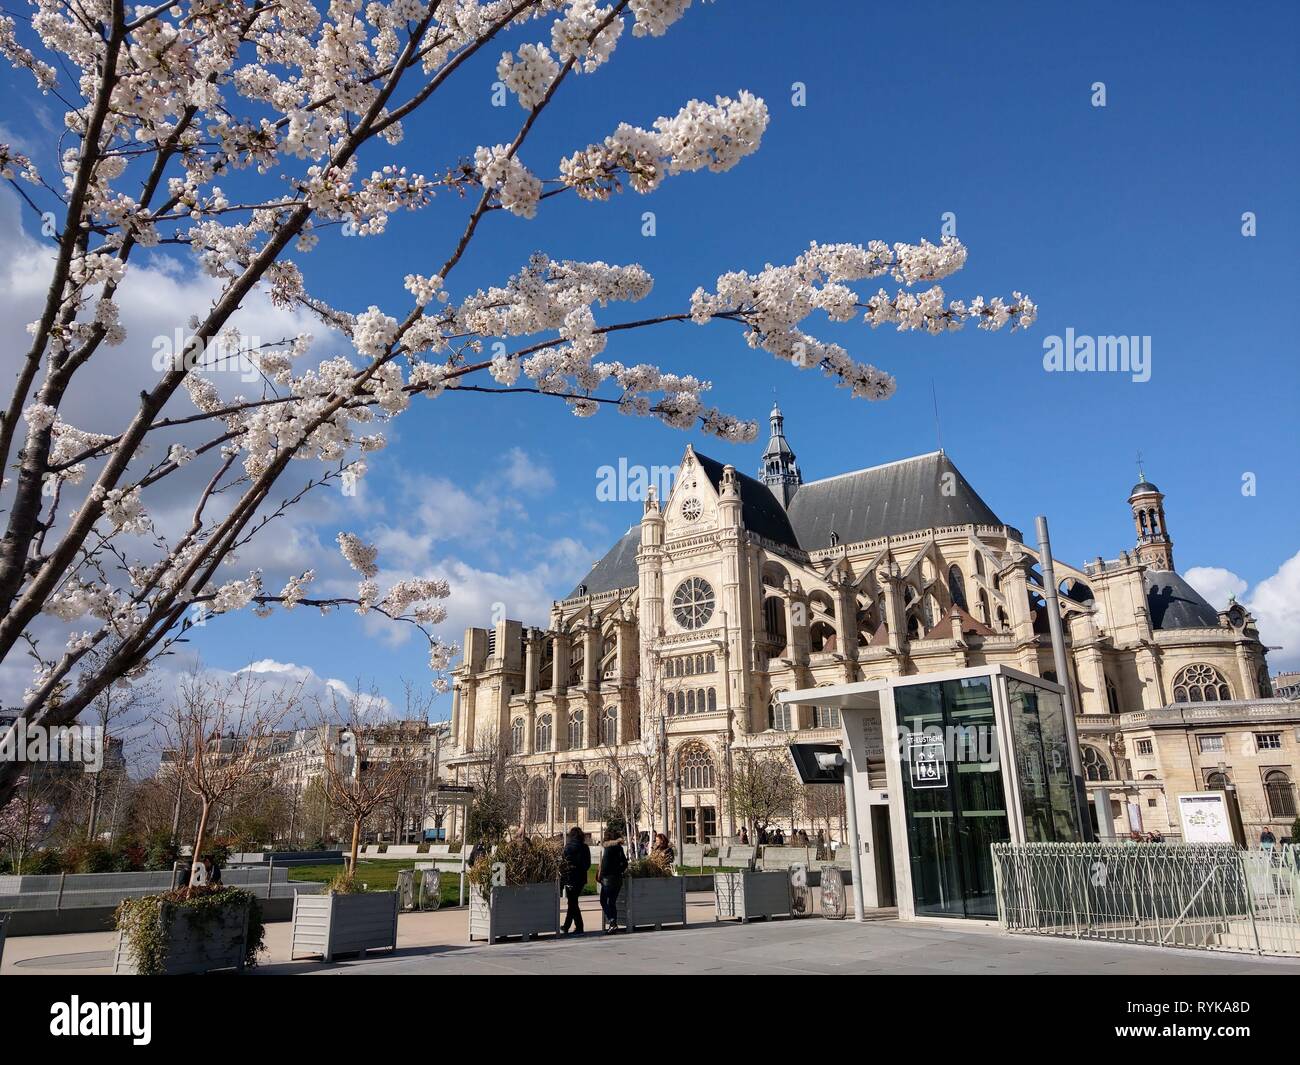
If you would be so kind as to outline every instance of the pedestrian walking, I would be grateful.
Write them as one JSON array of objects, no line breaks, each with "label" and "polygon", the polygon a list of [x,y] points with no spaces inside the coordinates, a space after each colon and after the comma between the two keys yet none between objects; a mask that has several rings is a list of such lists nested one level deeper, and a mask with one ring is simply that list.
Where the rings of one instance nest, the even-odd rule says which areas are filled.
[{"label": "pedestrian walking", "polygon": [[604,918],[604,930],[606,934],[617,933],[617,901],[628,864],[628,860],[620,837],[614,831],[607,831],[597,878],[600,888],[600,900]]},{"label": "pedestrian walking", "polygon": [[588,873],[591,865],[591,852],[584,839],[584,833],[575,825],[568,833],[568,840],[563,850],[564,870],[564,890],[567,902],[566,914],[561,927],[563,933],[567,935],[571,930],[578,935],[585,934],[579,903],[582,892],[586,885]]}]

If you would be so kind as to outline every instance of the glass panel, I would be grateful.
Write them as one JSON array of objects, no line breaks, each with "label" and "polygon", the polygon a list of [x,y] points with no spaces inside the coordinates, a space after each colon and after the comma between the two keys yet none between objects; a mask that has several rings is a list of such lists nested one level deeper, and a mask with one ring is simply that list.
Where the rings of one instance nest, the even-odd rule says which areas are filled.
[{"label": "glass panel", "polygon": [[902,765],[903,790],[915,906],[918,914],[984,918],[997,916],[990,844],[1009,839],[990,677],[979,677],[953,681],[911,685],[894,690],[897,719],[905,738]]},{"label": "glass panel", "polygon": [[1073,787],[1063,702],[1059,694],[1016,679],[1008,679],[1008,688],[1010,723],[1017,766],[1027,842],[1078,842],[1080,838],[1076,806],[1073,800]]}]

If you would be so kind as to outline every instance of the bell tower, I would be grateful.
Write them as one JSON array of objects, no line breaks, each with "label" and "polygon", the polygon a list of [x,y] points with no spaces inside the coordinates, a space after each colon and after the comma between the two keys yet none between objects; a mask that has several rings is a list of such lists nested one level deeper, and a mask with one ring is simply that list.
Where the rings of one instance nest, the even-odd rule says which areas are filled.
[{"label": "bell tower", "polygon": [[1163,503],[1164,496],[1156,486],[1147,480],[1139,457],[1140,481],[1133,488],[1128,499],[1132,510],[1137,538],[1136,553],[1140,562],[1157,571],[1173,571],[1172,542],[1168,534]]},{"label": "bell tower", "polygon": [[775,403],[770,414],[771,435],[763,454],[759,478],[772,492],[784,507],[788,507],[802,481],[795,455],[784,434],[782,413]]}]

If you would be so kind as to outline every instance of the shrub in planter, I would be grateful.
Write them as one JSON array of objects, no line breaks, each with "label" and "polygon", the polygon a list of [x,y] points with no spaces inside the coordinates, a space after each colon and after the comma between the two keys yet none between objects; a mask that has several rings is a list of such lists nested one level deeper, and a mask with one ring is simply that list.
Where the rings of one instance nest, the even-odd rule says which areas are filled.
[{"label": "shrub in planter", "polygon": [[[517,935],[528,937],[544,932],[559,933],[559,882],[564,866],[560,841],[517,839],[500,843],[492,854],[481,857],[470,869],[469,939],[485,938],[491,943],[504,936]],[[505,865],[505,885],[492,886],[492,866],[497,863]]]},{"label": "shrub in planter", "polygon": [[367,892],[362,889],[360,881],[344,872],[335,877],[322,895],[296,895],[294,902],[291,933],[291,959],[306,954],[320,955],[329,963],[335,954],[365,954],[368,950],[384,948],[396,949],[398,906],[398,892]]},{"label": "shrub in planter", "polygon": [[224,968],[242,969],[256,964],[257,955],[263,947],[264,931],[260,906],[255,896],[243,890],[218,886],[214,888],[200,887],[123,900],[114,915],[119,939],[114,971],[131,971],[141,975],[167,975]]},{"label": "shrub in planter", "polygon": [[622,890],[618,899],[618,915],[620,923],[630,930],[648,926],[657,929],[666,924],[686,924],[685,880],[674,877],[670,857],[664,852],[652,852],[648,857],[633,861],[629,864]]}]

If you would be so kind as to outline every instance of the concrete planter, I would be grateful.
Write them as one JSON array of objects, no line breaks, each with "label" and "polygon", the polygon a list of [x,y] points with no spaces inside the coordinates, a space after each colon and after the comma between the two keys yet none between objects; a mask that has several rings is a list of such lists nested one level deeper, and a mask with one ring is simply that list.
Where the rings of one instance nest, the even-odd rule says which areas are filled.
[{"label": "concrete planter", "polygon": [[678,924],[683,926],[687,924],[686,912],[685,879],[678,877],[632,877],[624,879],[617,903],[619,925],[631,931],[643,926],[658,930],[664,925]]},{"label": "concrete planter", "polygon": [[747,872],[743,873],[719,873],[714,876],[716,912],[715,920],[738,918],[744,923],[757,918],[769,918],[780,915],[787,916],[792,914],[791,898],[788,872]]},{"label": "concrete planter", "polygon": [[559,888],[557,882],[491,887],[487,896],[478,887],[471,885],[469,896],[469,940],[486,939],[489,944],[508,936],[530,938],[543,933],[559,934]]},{"label": "concrete planter", "polygon": [[[178,975],[210,972],[226,969],[244,970],[246,961],[249,908],[246,904],[233,903],[222,908],[212,919],[196,920],[186,907],[163,901],[161,918],[166,942],[166,951],[161,975]],[[119,932],[113,962],[113,974],[137,975],[137,969],[123,934]]]},{"label": "concrete planter", "polygon": [[398,892],[374,892],[350,894],[300,895],[295,898],[292,919],[291,959],[304,955],[321,955],[328,963],[337,954],[365,954],[369,949],[395,949],[397,936]]}]

